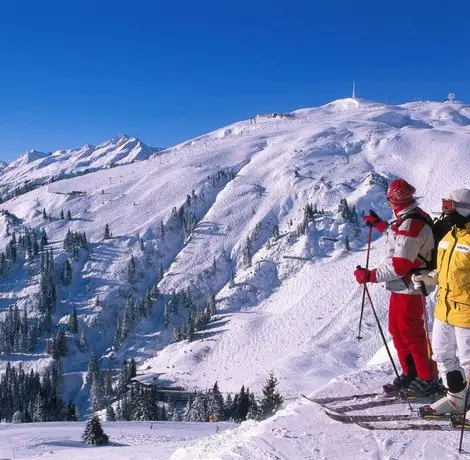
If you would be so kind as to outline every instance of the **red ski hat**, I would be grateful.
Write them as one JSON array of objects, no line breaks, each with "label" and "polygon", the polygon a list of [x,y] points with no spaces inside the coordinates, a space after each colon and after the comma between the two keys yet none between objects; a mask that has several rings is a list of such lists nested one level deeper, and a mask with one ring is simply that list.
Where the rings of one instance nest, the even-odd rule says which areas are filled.
[{"label": "red ski hat", "polygon": [[402,179],[395,179],[390,185],[387,191],[387,199],[392,205],[397,206],[401,206],[410,204],[414,202],[413,194],[417,191],[414,187]]}]

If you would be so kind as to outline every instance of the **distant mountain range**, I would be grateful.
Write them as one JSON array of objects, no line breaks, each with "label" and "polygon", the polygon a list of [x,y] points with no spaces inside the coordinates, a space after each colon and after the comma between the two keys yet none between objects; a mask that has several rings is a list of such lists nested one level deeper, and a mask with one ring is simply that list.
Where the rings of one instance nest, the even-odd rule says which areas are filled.
[{"label": "distant mountain range", "polygon": [[0,161],[0,195],[4,201],[22,187],[28,190],[49,182],[84,174],[102,169],[146,159],[163,149],[156,147],[150,147],[137,138],[121,135],[97,145],[88,144],[76,149],[69,149],[46,153],[35,150],[30,150],[20,154],[18,158],[10,163]]}]

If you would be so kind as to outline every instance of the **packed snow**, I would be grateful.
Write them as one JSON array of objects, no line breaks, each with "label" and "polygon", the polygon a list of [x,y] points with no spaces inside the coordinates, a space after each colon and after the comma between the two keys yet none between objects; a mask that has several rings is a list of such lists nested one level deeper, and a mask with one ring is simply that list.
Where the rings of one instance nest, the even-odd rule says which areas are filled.
[{"label": "packed snow", "polygon": [[[11,199],[0,205],[21,220],[15,225],[45,228],[58,259],[65,257],[61,246],[67,230],[85,231],[89,242],[88,254],[73,264],[75,278],[68,288],[61,287],[55,320],[63,320],[75,307],[88,339],[107,366],[131,356],[138,360],[140,374],[150,373],[189,389],[207,389],[217,380],[222,392],[234,392],[244,385],[259,394],[269,372],[274,371],[286,405],[274,416],[262,422],[249,421],[215,434],[208,424],[160,424],[158,430],[173,441],[158,442],[148,432],[148,423],[104,424],[113,446],[93,449],[93,456],[111,454],[125,458],[220,459],[394,459],[463,458],[457,452],[458,432],[368,431],[354,425],[344,425],[327,418],[320,407],[300,397],[300,393],[330,395],[375,391],[394,378],[370,308],[366,308],[361,341],[356,340],[362,292],[351,274],[356,266],[365,263],[366,230],[360,225],[345,221],[337,211],[342,198],[360,214],[372,208],[384,218],[391,218],[384,193],[387,180],[402,176],[416,187],[424,210],[439,212],[440,198],[453,189],[469,186],[469,106],[459,103],[416,102],[394,106],[357,99],[344,99],[316,108],[306,108],[287,114],[259,115],[154,154],[147,159],[51,183]],[[118,315],[124,309],[126,294],[141,295],[157,281],[160,265],[166,271],[158,286],[164,296],[192,285],[205,294],[216,293],[218,313],[207,330],[198,333],[196,341],[169,344],[171,332],[163,328],[163,309],[158,306],[151,319],[139,320],[121,346],[110,352]],[[89,448],[77,447],[83,424],[42,424],[32,443],[29,438],[35,425],[0,425],[0,456],[42,455],[48,458],[87,458]],[[37,278],[28,276],[27,269],[19,269],[0,283],[0,310],[14,300],[24,309],[37,290]],[[82,378],[89,355],[71,347],[63,363],[67,396],[86,406],[87,391]],[[180,208],[189,198],[198,223],[188,236],[161,238],[161,225],[167,226],[174,208]],[[44,369],[52,361],[41,346],[35,354],[1,356],[0,369],[8,360],[21,361],[27,368]],[[382,286],[370,286],[373,300],[382,324],[386,330],[388,296]],[[318,208],[305,234],[296,234],[308,203]],[[131,254],[137,259],[138,280],[130,286],[124,273]],[[374,234],[370,265],[376,264],[383,254],[384,240]],[[372,409],[367,413],[408,413],[406,404]],[[132,449],[132,439],[142,439],[142,456]],[[248,236],[252,245],[251,265],[244,256]],[[61,210],[71,210],[72,220],[58,219]],[[104,225],[110,226],[113,238],[103,241]],[[28,165],[45,160],[33,153]],[[279,226],[279,239],[271,237],[274,226]],[[1,248],[9,241],[2,228]],[[147,249],[138,249],[141,237]],[[44,220],[43,209],[53,218]],[[172,327],[182,319],[174,317]],[[39,167],[32,168],[33,179]],[[75,165],[66,163],[68,172]]]}]

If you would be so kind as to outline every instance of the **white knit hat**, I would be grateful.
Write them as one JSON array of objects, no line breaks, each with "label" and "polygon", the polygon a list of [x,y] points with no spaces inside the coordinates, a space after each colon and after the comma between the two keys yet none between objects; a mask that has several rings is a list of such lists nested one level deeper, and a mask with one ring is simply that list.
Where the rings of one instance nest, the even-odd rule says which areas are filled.
[{"label": "white knit hat", "polygon": [[[460,214],[465,217],[470,216],[470,189],[466,189],[458,189],[453,191],[449,194],[448,198],[455,202],[455,210]],[[459,202],[460,203],[465,206],[459,206]]]}]

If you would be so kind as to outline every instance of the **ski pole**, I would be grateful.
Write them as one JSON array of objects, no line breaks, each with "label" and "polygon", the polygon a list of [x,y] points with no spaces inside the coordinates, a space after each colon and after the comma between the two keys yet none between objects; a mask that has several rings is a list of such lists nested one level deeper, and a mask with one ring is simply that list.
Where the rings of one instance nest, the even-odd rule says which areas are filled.
[{"label": "ski pole", "polygon": [[[366,284],[364,284],[364,287],[362,301],[360,316],[359,325],[359,329],[357,338],[358,340],[362,339],[361,332],[363,315],[365,302],[366,290]],[[370,251],[371,243],[372,231],[372,227],[373,226],[369,225],[368,238],[368,244],[366,262],[366,267],[364,268],[368,269],[369,263]]]},{"label": "ski pole", "polygon": [[[397,378],[397,380],[400,384],[401,388],[400,393],[406,400],[408,404],[410,411],[414,412],[406,392],[396,366],[389,348],[379,319],[375,309],[368,289],[366,284],[364,284],[365,290],[367,296],[372,310],[378,326],[379,331],[381,336],[388,355]],[[357,268],[361,268],[359,265]]]},{"label": "ski pole", "polygon": [[462,451],[462,447],[463,437],[465,429],[466,413],[468,403],[469,395],[469,391],[468,391],[470,383],[470,368],[467,372],[467,391],[465,396],[465,400],[463,412],[462,417],[462,425],[460,437],[459,448],[458,450],[460,454]]}]

